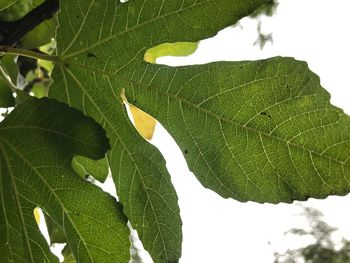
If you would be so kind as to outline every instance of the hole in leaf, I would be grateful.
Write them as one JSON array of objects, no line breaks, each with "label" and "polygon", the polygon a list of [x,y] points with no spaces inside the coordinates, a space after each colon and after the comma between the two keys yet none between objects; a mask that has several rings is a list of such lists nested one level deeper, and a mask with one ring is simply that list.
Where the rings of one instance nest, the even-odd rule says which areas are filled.
[{"label": "hole in leaf", "polygon": [[36,207],[33,211],[33,215],[34,219],[36,222],[41,233],[44,237],[48,244],[50,244],[50,240],[46,223],[43,212],[42,211],[39,207]]}]

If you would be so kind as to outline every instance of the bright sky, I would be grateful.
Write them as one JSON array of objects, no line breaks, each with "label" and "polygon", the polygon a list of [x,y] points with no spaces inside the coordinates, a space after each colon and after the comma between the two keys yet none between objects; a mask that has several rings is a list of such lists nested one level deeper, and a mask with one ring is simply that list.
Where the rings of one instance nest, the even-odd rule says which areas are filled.
[{"label": "bright sky", "polygon": [[[311,69],[321,77],[321,84],[332,94],[332,102],[350,114],[350,78],[350,68],[348,64],[350,60],[350,37],[349,33],[350,19],[350,0],[280,0],[280,4],[275,15],[271,18],[263,18],[262,31],[266,33],[273,33],[273,45],[268,44],[263,50],[253,44],[257,37],[255,20],[245,19],[241,22],[242,30],[238,27],[224,29],[216,37],[201,42],[198,51],[192,56],[185,58],[162,58],[157,62],[175,66],[180,65],[204,63],[223,60],[233,61],[238,60],[253,60],[275,56],[291,56],[301,60],[307,61]],[[294,216],[300,212],[300,208],[290,205],[262,205],[254,203],[240,203],[231,199],[224,199],[213,192],[202,187],[193,174],[189,172],[182,155],[170,136],[166,135],[164,129],[158,129],[155,135],[155,143],[165,156],[172,179],[178,193],[183,224],[183,255],[180,262],[185,263],[195,262],[208,263],[221,262],[266,263],[273,262],[273,250],[282,250],[288,247],[300,245],[289,237],[284,236],[284,232],[292,227],[303,225],[304,221]],[[350,197],[331,197],[324,200],[311,200],[306,203],[320,209],[324,214],[327,222],[339,228],[345,237],[350,238],[350,214],[347,213],[350,201]],[[272,241],[270,246],[267,241]]]}]

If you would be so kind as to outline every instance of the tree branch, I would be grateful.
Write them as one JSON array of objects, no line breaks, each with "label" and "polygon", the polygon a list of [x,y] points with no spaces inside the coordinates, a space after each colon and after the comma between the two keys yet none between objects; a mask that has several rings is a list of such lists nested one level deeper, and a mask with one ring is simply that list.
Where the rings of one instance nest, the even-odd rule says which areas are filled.
[{"label": "tree branch", "polygon": [[55,13],[59,10],[59,0],[47,0],[43,3],[35,8],[22,18],[14,22],[10,22],[0,21],[0,45],[5,46],[16,46],[21,39],[29,32],[37,26],[46,20],[52,18]]}]

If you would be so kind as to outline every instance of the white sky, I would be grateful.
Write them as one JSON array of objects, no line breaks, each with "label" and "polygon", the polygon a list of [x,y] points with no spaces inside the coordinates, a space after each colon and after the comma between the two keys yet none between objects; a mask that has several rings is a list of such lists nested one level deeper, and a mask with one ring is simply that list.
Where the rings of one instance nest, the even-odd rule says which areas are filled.
[{"label": "white sky", "polygon": [[[216,37],[201,42],[198,50],[194,55],[184,58],[161,58],[157,62],[175,66],[179,65],[204,63],[223,60],[233,61],[238,60],[253,60],[281,55],[294,57],[308,62],[310,68],[320,76],[322,85],[332,94],[332,103],[350,113],[350,94],[348,90],[350,86],[350,68],[348,64],[350,60],[350,36],[349,32],[350,20],[350,0],[280,0],[280,4],[275,15],[271,18],[262,18],[262,31],[266,33],[273,33],[273,45],[268,44],[263,50],[253,44],[257,37],[256,26],[256,20],[244,19],[241,23],[243,30],[238,27],[224,29]],[[303,225],[304,221],[294,216],[302,210],[296,206],[283,204],[279,205],[262,205],[254,203],[240,203],[231,199],[224,199],[213,192],[202,187],[193,174],[188,171],[186,164],[180,151],[174,143],[171,137],[165,134],[164,130],[158,129],[155,135],[155,143],[165,156],[172,179],[178,193],[183,224],[183,254],[180,262],[184,263],[195,262],[210,263],[223,262],[264,263],[273,262],[273,250],[282,250],[288,247],[301,245],[297,240],[284,236],[284,232],[292,227]],[[349,213],[347,213],[350,201],[350,197],[331,197],[324,200],[313,200],[306,202],[321,210],[325,214],[325,218],[328,223],[340,228],[341,232],[345,237],[350,238]],[[272,241],[270,246],[267,241]]]}]

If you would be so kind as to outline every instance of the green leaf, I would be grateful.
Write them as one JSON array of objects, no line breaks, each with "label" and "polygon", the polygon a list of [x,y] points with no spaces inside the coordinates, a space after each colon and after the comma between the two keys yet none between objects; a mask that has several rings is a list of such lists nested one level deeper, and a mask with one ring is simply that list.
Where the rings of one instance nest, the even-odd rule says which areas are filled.
[{"label": "green leaf", "polygon": [[77,174],[83,178],[84,178],[88,175],[93,176],[94,178],[102,183],[105,181],[108,175],[109,171],[109,166],[108,161],[106,157],[96,161],[82,156],[75,156],[72,161],[72,166],[74,170]]},{"label": "green leaf", "polygon": [[146,52],[144,57],[145,61],[146,61],[150,63],[156,63],[157,58],[159,58],[165,56],[188,56],[192,54],[197,50],[198,46],[198,42],[179,42],[175,43],[165,43],[158,46],[150,49]]},{"label": "green leaf", "polygon": [[15,99],[13,96],[11,88],[8,87],[4,80],[0,78],[0,107],[5,107],[3,108],[12,107],[15,105]]},{"label": "green leaf", "polygon": [[6,5],[7,8],[0,9],[0,20],[6,21],[9,22],[17,20],[21,18],[27,14],[33,7],[33,0],[25,0],[7,1],[5,0],[5,3],[10,1],[11,5]]},{"label": "green leaf", "polygon": [[103,157],[109,146],[104,130],[91,119],[86,117],[80,112],[60,103],[45,98],[29,100],[18,106],[11,113],[0,125],[0,205],[0,244],[1,258],[6,262],[59,262],[50,252],[48,246],[37,227],[32,209],[39,207],[64,230],[68,242],[77,261],[82,262],[126,262],[129,258],[129,249],[127,220],[115,199],[97,187],[77,176],[70,166],[72,157],[77,154],[96,159]]},{"label": "green leaf", "polygon": [[269,202],[274,203],[308,199],[309,197],[324,198],[330,195],[344,195],[350,191],[350,162],[348,158],[350,151],[350,118],[339,109],[330,104],[330,96],[320,85],[318,77],[310,71],[305,63],[288,58],[273,58],[269,60],[240,62],[222,62],[188,67],[174,68],[163,66],[148,66],[146,75],[141,82],[137,77],[126,93],[127,99],[137,101],[137,105],[157,118],[174,137],[184,153],[189,166],[203,185],[215,191],[224,197],[231,197],[241,201]]},{"label": "green leaf", "polygon": [[[3,78],[0,75],[0,107],[5,107],[3,108],[12,107],[15,105],[15,99],[13,95],[13,93],[11,89]],[[13,56],[12,56],[7,55],[0,58],[0,65],[7,74],[10,74],[10,77],[13,82],[17,80],[16,79],[18,71],[17,65],[15,64]]]},{"label": "green leaf", "polygon": [[176,195],[160,154],[140,137],[130,123],[120,98],[124,88],[129,102],[160,120],[171,133],[182,148],[190,167],[202,183],[225,197],[231,197],[241,201],[276,202],[289,202],[296,199],[303,200],[311,196],[321,198],[331,194],[344,194],[350,190],[348,162],[348,118],[339,110],[329,104],[329,96],[320,86],[317,78],[304,63],[285,58],[253,62],[223,62],[206,65],[174,68],[150,64],[143,60],[146,51],[163,43],[194,42],[213,36],[221,29],[233,24],[239,19],[251,13],[269,0],[237,1],[215,0],[196,1],[192,0],[180,1],[133,0],[123,5],[117,1],[75,1],[61,0],[60,27],[57,40],[59,60],[53,74],[56,83],[50,88],[50,95],[79,109],[103,125],[111,141],[112,148],[108,155],[113,177],[117,187],[117,192],[126,214],[155,262],[177,262],[181,252],[181,228]]},{"label": "green leaf", "polygon": [[62,262],[67,263],[76,263],[76,261],[73,256],[72,253],[72,252],[69,246],[67,245],[66,245],[63,250],[62,252],[63,258],[64,256],[64,261]]},{"label": "green leaf", "polygon": [[46,225],[48,233],[50,239],[50,243],[51,245],[55,243],[67,243],[66,236],[66,235],[63,229],[56,224],[55,221],[48,216],[44,214]]},{"label": "green leaf", "polygon": [[10,6],[14,4],[19,0],[2,0],[0,3],[0,11],[10,7]]},{"label": "green leaf", "polygon": [[46,44],[50,43],[51,39],[53,39],[56,35],[56,30],[58,25],[56,16],[49,20],[46,20],[36,27],[31,31],[25,35],[23,39],[21,40],[20,45],[23,48],[30,49],[37,48]]}]

